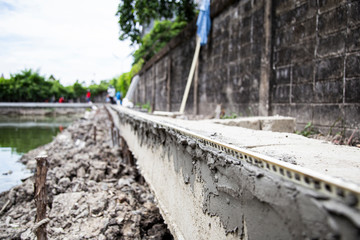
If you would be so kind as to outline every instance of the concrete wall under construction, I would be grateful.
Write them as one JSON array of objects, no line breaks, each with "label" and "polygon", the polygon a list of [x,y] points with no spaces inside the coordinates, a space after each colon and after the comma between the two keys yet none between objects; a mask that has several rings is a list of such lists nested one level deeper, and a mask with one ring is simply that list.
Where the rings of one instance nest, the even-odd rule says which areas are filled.
[{"label": "concrete wall under construction", "polygon": [[251,164],[236,161],[222,152],[199,144],[190,137],[182,135],[175,131],[165,128],[153,121],[151,116],[121,108],[111,108],[110,112],[116,127],[134,155],[142,174],[154,192],[163,216],[176,239],[360,239],[360,212],[348,204],[337,201],[305,187],[292,183]]}]

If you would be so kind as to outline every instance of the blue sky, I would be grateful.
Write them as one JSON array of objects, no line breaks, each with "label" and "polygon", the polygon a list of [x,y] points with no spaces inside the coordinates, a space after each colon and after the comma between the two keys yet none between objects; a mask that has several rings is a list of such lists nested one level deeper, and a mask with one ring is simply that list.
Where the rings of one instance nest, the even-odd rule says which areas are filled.
[{"label": "blue sky", "polygon": [[89,84],[92,79],[96,82],[112,78],[130,70],[132,59],[130,55],[133,50],[128,41],[119,41],[119,28],[115,14],[120,0],[106,0],[102,1],[92,0],[0,0],[0,73],[7,77],[12,73],[16,73],[27,68],[39,70],[40,74],[48,77],[52,74],[56,79],[60,79],[61,83],[67,85],[73,84],[77,80]]}]

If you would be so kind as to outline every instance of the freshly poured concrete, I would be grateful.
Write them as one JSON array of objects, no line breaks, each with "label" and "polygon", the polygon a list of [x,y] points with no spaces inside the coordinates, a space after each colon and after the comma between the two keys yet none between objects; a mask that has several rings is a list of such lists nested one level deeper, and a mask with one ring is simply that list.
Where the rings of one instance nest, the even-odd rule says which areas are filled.
[{"label": "freshly poured concrete", "polygon": [[292,133],[285,133],[266,131],[260,131],[234,126],[230,126],[219,124],[214,124],[214,120],[201,120],[193,121],[169,118],[154,117],[150,116],[156,120],[180,127],[217,140],[226,143],[270,156],[280,160],[288,162],[302,166],[324,174],[350,181],[360,185],[360,148],[336,145],[324,141],[308,138]]},{"label": "freshly poured concrete", "polygon": [[[224,126],[204,121],[188,121],[150,116],[120,108],[112,112],[115,124],[137,159],[140,170],[157,197],[161,211],[172,232],[177,239],[359,239],[360,219],[359,211],[343,202],[329,198],[320,193],[288,181],[278,176],[249,164],[233,162],[220,152],[194,143],[193,139],[163,129],[150,120],[155,120],[185,128],[209,137],[255,151],[281,157],[285,161],[294,162],[305,167],[312,166],[319,171],[340,160],[330,152],[335,147],[338,152],[339,147],[291,134],[274,133]],[[333,174],[358,183],[355,173],[349,179],[348,175],[359,157],[359,149],[342,148],[341,154],[349,157],[340,163],[346,168],[345,174],[332,168]],[[306,158],[312,158],[316,163],[310,164]],[[329,165],[324,156],[332,161]],[[328,152],[322,153],[323,146]]]},{"label": "freshly poured concrete", "polygon": [[295,132],[296,122],[295,118],[290,117],[274,116],[269,117],[250,117],[231,119],[220,119],[212,120],[208,121],[211,122],[224,125],[231,126],[241,127],[256,130],[262,130],[276,132],[286,132],[291,133]]}]

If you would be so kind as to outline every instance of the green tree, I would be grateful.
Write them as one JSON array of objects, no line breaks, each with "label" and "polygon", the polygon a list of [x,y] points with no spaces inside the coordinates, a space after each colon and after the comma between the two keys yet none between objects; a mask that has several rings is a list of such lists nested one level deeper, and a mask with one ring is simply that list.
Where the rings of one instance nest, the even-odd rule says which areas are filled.
[{"label": "green tree", "polygon": [[116,90],[121,92],[122,96],[125,97],[126,95],[132,79],[141,69],[144,62],[142,59],[137,62],[137,63],[133,65],[130,71],[122,74],[119,77],[112,80],[110,82],[114,87],[115,85]]},{"label": "green tree", "polygon": [[16,74],[11,74],[9,79],[6,79],[3,77],[0,78],[0,101],[11,102],[42,102],[46,101],[57,100],[61,96],[63,96],[67,99],[69,99],[77,97],[84,93],[85,89],[81,84],[77,82],[71,86],[65,87],[57,80],[52,75],[47,79],[43,76],[40,75],[38,71],[34,71],[30,69],[26,69]]},{"label": "green tree", "polygon": [[95,84],[97,83],[93,82],[92,83],[88,88],[90,89],[92,97],[93,96],[95,96],[101,94],[101,93],[106,91],[109,85],[109,82],[105,80],[103,80],[99,83],[101,84]]},{"label": "green tree", "polygon": [[5,79],[2,75],[0,78],[0,101],[11,101],[12,91],[12,85],[13,85],[11,80],[9,79]]},{"label": "green tree", "polygon": [[182,21],[190,22],[195,16],[195,4],[193,0],[182,0],[178,1],[172,0],[121,0],[116,15],[120,17],[118,22],[121,30],[120,40],[130,39],[133,44],[141,44],[141,34],[142,30],[145,26],[149,25],[152,20],[157,20],[170,19],[176,16]]},{"label": "green tree", "polygon": [[28,102],[41,102],[54,100],[57,101],[62,95],[66,100],[77,99],[83,97],[85,97],[87,89],[90,89],[92,98],[104,92],[105,93],[110,83],[125,96],[132,78],[140,71],[144,60],[141,60],[134,64],[130,72],[124,73],[119,77],[114,78],[111,80],[102,80],[99,85],[94,82],[88,87],[84,86],[84,84],[77,81],[72,85],[68,86],[64,86],[52,75],[47,79],[43,76],[40,75],[38,71],[28,70],[27,69],[15,74],[11,74],[9,80],[0,75],[0,102],[19,102],[23,101]]},{"label": "green tree", "polygon": [[55,101],[61,97],[62,96],[66,98],[67,99],[70,97],[69,94],[68,90],[61,84],[59,80],[57,80],[51,75],[48,80],[51,84],[50,92],[51,96],[51,98],[55,98]]},{"label": "green tree", "polygon": [[45,80],[45,77],[41,76],[37,71],[30,70],[24,70],[19,73],[15,74],[11,74],[10,81],[11,85],[10,92],[13,96],[12,96],[10,101],[44,101],[49,99],[50,95],[49,89],[51,88],[51,83]]},{"label": "green tree", "polygon": [[181,30],[185,27],[187,23],[186,21],[181,21],[179,18],[175,21],[166,20],[162,21],[155,21],[154,26],[150,32],[143,37],[142,42],[138,49],[133,53],[134,63],[137,63],[142,58],[145,62],[147,61],[158,52],[174,37],[181,32]]},{"label": "green tree", "polygon": [[86,94],[86,90],[78,81],[78,79],[73,85],[73,89],[74,97],[76,98],[80,98],[80,97],[85,95]]}]

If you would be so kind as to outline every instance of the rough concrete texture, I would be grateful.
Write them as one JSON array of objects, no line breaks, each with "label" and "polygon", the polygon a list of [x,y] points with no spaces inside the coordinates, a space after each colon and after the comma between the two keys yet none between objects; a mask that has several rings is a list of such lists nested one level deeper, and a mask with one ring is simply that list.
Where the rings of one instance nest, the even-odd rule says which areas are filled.
[{"label": "rough concrete texture", "polygon": [[330,144],[329,142],[311,139],[295,134],[253,130],[240,127],[226,126],[218,124],[214,124],[210,121],[190,121],[178,119],[155,117],[154,119],[193,131],[204,136],[212,138],[220,141],[229,144],[273,157],[277,159],[305,167],[321,173],[353,182],[360,185],[360,177],[359,173],[360,165],[360,149],[355,147],[343,146]]},{"label": "rough concrete texture", "polygon": [[[49,158],[49,170],[47,176],[48,193],[49,199],[48,203],[47,216],[50,220],[47,225],[48,239],[166,239],[173,239],[165,225],[157,207],[154,197],[146,183],[141,178],[136,167],[126,164],[120,153],[120,148],[112,145],[110,133],[111,122],[104,109],[97,112],[87,112],[88,119],[83,118],[73,124],[56,137],[54,141],[42,147],[31,151],[22,157],[21,161],[35,168],[34,159],[40,152],[46,151]],[[35,223],[36,207],[34,201],[33,178],[29,178],[21,185],[14,187],[9,191],[0,194],[0,239],[35,239],[32,229]],[[94,126],[96,127],[96,142],[94,138]]]},{"label": "rough concrete texture", "polygon": [[[333,159],[340,159],[342,166],[347,166],[345,171],[336,171],[331,173],[359,183],[359,178],[354,174],[348,174],[353,170],[358,173],[358,167],[350,164],[357,164],[360,154],[359,149],[335,146],[290,134],[265,132],[207,123],[187,121],[148,116],[121,108],[112,113],[122,134],[137,158],[141,172],[150,185],[159,201],[161,211],[173,234],[179,239],[360,239],[360,212],[342,202],[330,198],[312,190],[285,180],[278,176],[252,165],[234,160],[223,153],[198,144],[192,139],[153,123],[152,119],[173,124],[222,141],[264,153],[270,153],[274,156],[281,156],[282,160],[296,163],[308,167],[309,163],[304,160],[319,162],[322,166],[315,166],[316,170],[323,168],[333,168]],[[337,151],[342,154],[326,159],[335,153],[330,151]],[[291,151],[297,144],[299,150]],[[348,159],[353,159],[353,163],[348,163]],[[312,144],[316,145],[309,149]]]},{"label": "rough concrete texture", "polygon": [[235,126],[240,127],[247,128],[255,130],[260,130],[278,132],[285,132],[292,133],[295,131],[296,123],[296,119],[291,117],[275,116],[269,117],[251,117],[231,119],[224,119],[210,120],[210,122],[231,126]]}]

